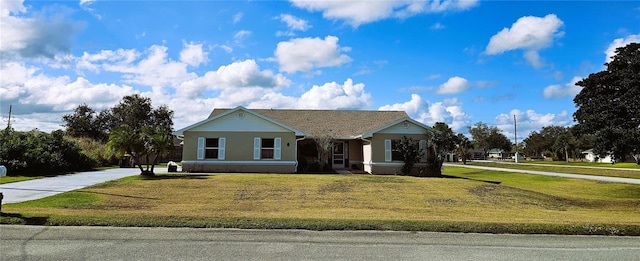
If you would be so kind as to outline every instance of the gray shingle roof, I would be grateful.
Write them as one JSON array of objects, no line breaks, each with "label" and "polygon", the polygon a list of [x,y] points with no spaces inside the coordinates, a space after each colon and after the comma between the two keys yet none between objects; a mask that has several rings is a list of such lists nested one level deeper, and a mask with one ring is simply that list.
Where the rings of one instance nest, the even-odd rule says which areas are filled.
[{"label": "gray shingle roof", "polygon": [[[355,110],[298,110],[276,109],[249,109],[252,111],[299,130],[312,137],[331,132],[331,136],[343,138],[353,137],[384,126],[397,120],[403,118],[408,117],[407,113],[403,111],[377,111]],[[230,110],[231,109],[214,109],[209,116],[210,118]]]}]

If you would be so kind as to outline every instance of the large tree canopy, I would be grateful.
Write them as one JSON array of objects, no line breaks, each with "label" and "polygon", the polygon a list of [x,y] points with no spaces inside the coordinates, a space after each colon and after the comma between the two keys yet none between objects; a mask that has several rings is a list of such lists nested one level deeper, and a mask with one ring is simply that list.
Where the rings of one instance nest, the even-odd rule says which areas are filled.
[{"label": "large tree canopy", "polygon": [[507,152],[511,151],[512,145],[510,141],[502,132],[499,128],[495,127],[489,127],[486,123],[478,122],[473,126],[468,128],[469,132],[472,136],[472,143],[475,148],[483,149],[483,154],[485,158],[489,150],[494,149],[500,149]]},{"label": "large tree canopy", "polygon": [[584,88],[574,97],[574,102],[578,108],[573,116],[577,122],[576,129],[580,134],[595,134],[594,152],[603,156],[611,153],[617,158],[632,154],[639,165],[640,162],[640,50],[640,43],[632,43],[626,46],[618,48],[611,61],[605,64],[606,70],[592,74],[575,84]]},{"label": "large tree canopy", "polygon": [[[111,109],[112,128],[109,137],[109,146],[115,152],[126,153],[131,155],[134,161],[140,168],[142,175],[153,175],[153,167],[157,162],[159,156],[169,151],[172,145],[172,137],[171,133],[173,124],[172,118],[173,112],[164,105],[156,109],[151,106],[151,99],[134,94],[135,95],[125,96],[121,102]],[[147,164],[146,171],[140,167],[140,157],[145,155]],[[150,156],[153,156],[153,160],[150,160]]]}]

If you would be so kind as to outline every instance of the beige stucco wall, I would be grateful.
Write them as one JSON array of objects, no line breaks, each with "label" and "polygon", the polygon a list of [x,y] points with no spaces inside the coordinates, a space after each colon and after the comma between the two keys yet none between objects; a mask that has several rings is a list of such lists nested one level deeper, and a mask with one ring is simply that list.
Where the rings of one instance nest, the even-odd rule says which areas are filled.
[{"label": "beige stucco wall", "polygon": [[391,134],[375,133],[371,139],[372,143],[372,162],[385,162],[385,145],[384,143],[386,139],[397,140],[401,139],[402,136],[406,136],[413,139],[413,140],[418,141],[427,137],[422,134]]},{"label": "beige stucco wall", "polygon": [[239,162],[211,161],[202,160],[198,161],[182,161],[182,168],[184,172],[203,173],[295,173],[296,162],[292,161],[282,161],[260,162],[254,162],[257,164],[247,164],[250,162]]},{"label": "beige stucco wall", "polygon": [[254,137],[267,138],[272,138],[281,137],[281,161],[296,161],[295,150],[296,143],[294,133],[270,132],[241,132],[206,132],[188,131],[184,133],[183,161],[197,160],[197,143],[198,137],[215,138],[225,137],[226,141],[225,148],[225,161],[253,161]]},{"label": "beige stucco wall", "polygon": [[[296,147],[295,134],[291,132],[218,132],[196,131],[185,131],[184,135],[182,167],[184,171],[193,172],[238,172],[279,173],[294,173],[296,164]],[[197,160],[198,137],[213,138],[218,138],[223,137],[226,139],[225,150],[225,160],[211,159]],[[255,160],[253,158],[255,137],[266,138],[281,138],[281,160],[276,160],[271,159]]]}]

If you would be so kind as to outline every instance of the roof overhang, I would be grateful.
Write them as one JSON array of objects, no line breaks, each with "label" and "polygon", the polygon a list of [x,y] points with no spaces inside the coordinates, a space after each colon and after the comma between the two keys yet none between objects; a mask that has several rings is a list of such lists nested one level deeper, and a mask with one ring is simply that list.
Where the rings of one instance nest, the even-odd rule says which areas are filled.
[{"label": "roof overhang", "polygon": [[237,107],[220,114],[208,118],[204,120],[188,126],[184,128],[174,131],[173,134],[179,137],[184,137],[184,132],[209,123],[214,121],[218,119],[241,110],[246,113],[248,113],[271,123],[291,131],[297,136],[305,137],[305,134],[301,131],[277,121],[263,115],[241,106]]},{"label": "roof overhang", "polygon": [[403,122],[407,121],[416,125],[426,130],[432,128],[424,124],[412,119],[409,117],[405,117],[396,120],[380,127],[357,136],[354,138],[363,139],[370,138],[374,135],[373,134],[381,131],[386,129]]}]

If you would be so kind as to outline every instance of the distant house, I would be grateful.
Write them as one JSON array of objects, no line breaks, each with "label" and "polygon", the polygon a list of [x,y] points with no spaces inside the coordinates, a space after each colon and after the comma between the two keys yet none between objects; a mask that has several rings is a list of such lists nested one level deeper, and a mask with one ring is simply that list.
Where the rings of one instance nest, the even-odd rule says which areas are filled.
[{"label": "distant house", "polygon": [[[499,149],[491,149],[488,153],[488,158],[493,159],[515,159],[516,152],[514,151],[507,151],[509,152]],[[518,153],[518,160],[524,160],[526,159],[523,153]]]},{"label": "distant house", "polygon": [[[334,141],[327,163],[335,170],[357,170],[379,174],[392,174],[398,172],[403,164],[396,146],[403,135],[419,141],[420,146],[426,147],[425,132],[429,127],[412,119],[403,111],[319,110],[248,109],[243,107],[237,107],[233,109],[214,109],[208,118],[173,133],[183,140],[182,170],[193,172],[245,172],[294,173],[302,170],[303,165],[309,162],[318,161],[314,138],[329,135]],[[416,167],[422,166],[419,162]]]},{"label": "distant house", "polygon": [[588,149],[590,150],[583,151],[582,153],[584,156],[585,160],[586,160],[589,162],[609,163],[613,162],[612,161],[611,155],[607,155],[606,157],[601,158],[596,154],[593,151],[593,149]]}]

